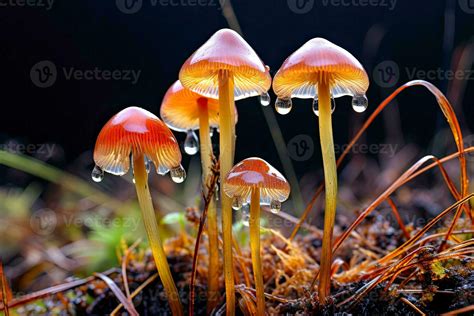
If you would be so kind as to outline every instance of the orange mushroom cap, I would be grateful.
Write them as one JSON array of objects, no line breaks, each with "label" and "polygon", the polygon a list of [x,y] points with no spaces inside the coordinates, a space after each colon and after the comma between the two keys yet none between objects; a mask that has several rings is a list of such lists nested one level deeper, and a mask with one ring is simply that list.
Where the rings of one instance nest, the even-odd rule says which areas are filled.
[{"label": "orange mushroom cap", "polygon": [[148,111],[138,107],[128,107],[115,115],[105,124],[98,136],[94,152],[94,160],[97,166],[106,172],[117,175],[123,175],[127,173],[130,167],[130,154],[142,154],[154,163],[156,170],[160,170],[160,168],[171,169],[180,166],[181,160],[181,155],[178,144],[176,139],[168,127],[157,117]]},{"label": "orange mushroom cap", "polygon": [[[183,87],[180,81],[178,80],[167,91],[163,99],[160,110],[160,115],[163,120],[171,129],[182,132],[183,131],[199,129],[199,99],[207,99],[207,103],[209,122],[209,126],[216,128],[219,126],[219,103],[217,99],[209,98],[202,96]],[[236,118],[237,123],[237,111],[235,108]]]},{"label": "orange mushroom cap", "polygon": [[273,201],[283,202],[288,199],[290,192],[290,187],[287,181],[281,173],[263,159],[252,157],[244,160],[235,165],[229,172],[224,181],[224,191],[229,197],[234,198],[238,197],[243,201],[250,201],[251,192],[253,188],[260,188],[261,204],[269,204]]},{"label": "orange mushroom cap", "polygon": [[211,36],[211,38],[186,60],[180,71],[179,78],[183,86],[201,95],[212,98],[218,98],[218,72],[221,70],[228,70],[233,73],[234,81],[234,94],[235,100],[237,100],[266,93],[271,88],[271,77],[269,73],[269,68],[265,66],[261,60],[252,48],[239,34],[232,30],[228,29],[221,29]]},{"label": "orange mushroom cap", "polygon": [[328,80],[333,98],[347,95],[353,96],[366,93],[369,85],[369,80],[366,72],[361,64],[354,56],[344,49],[323,38],[315,38],[310,40],[288,57],[278,71],[273,80],[273,90],[279,98],[312,98],[317,97],[317,87],[318,83],[323,77]]}]

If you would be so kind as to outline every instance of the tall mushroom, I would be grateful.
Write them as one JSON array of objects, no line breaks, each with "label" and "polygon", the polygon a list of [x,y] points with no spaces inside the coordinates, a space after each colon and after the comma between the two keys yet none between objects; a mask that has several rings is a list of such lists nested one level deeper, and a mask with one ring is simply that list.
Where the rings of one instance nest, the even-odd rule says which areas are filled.
[{"label": "tall mushroom", "polygon": [[[201,95],[212,98],[219,98],[220,158],[220,174],[222,180],[232,167],[235,147],[235,128],[234,101],[252,96],[263,95],[266,100],[271,83],[271,78],[268,69],[247,42],[237,33],[229,29],[223,29],[218,31],[205,43],[187,59],[180,71],[179,78],[183,86]],[[224,272],[226,288],[226,303],[227,315],[235,314],[235,305],[232,248],[232,211],[231,206],[232,202],[225,194],[221,193],[224,260]]]},{"label": "tall mushroom", "polygon": [[172,180],[177,183],[183,182],[185,178],[185,172],[181,164],[181,155],[178,144],[173,134],[163,122],[153,114],[139,107],[130,107],[121,111],[111,118],[104,126],[98,136],[94,151],[94,160],[96,165],[92,173],[93,180],[97,182],[102,180],[105,172],[121,176],[127,173],[132,162],[136,190],[146,231],[158,272],[166,292],[173,315],[184,315],[178,292],[171,273],[159,234],[157,222],[148,185],[148,173],[150,169],[150,161],[154,164],[158,173],[165,174],[169,170]]},{"label": "tall mushroom", "polygon": [[287,114],[291,109],[291,98],[313,98],[313,111],[319,118],[320,141],[323,159],[325,183],[325,211],[324,228],[318,292],[320,301],[324,304],[330,292],[330,275],[332,251],[332,238],[336,209],[337,187],[337,177],[332,129],[331,114],[334,109],[331,98],[335,98],[348,95],[353,97],[352,106],[356,112],[363,112],[367,107],[368,102],[365,94],[369,85],[368,77],[363,67],[355,57],[345,50],[325,39],[315,37],[306,43],[287,58],[275,76],[273,83],[273,89],[278,98],[275,104],[276,110],[281,114]]},{"label": "tall mushroom", "polygon": [[[213,153],[210,132],[210,128],[219,128],[219,104],[218,100],[202,96],[183,87],[180,81],[176,81],[168,90],[163,99],[160,110],[160,114],[163,120],[171,129],[183,132],[187,132],[184,148],[187,153],[193,154],[198,151],[197,142],[195,138],[194,130],[199,129],[201,159],[203,174],[203,189],[205,194],[207,194],[208,183],[206,182],[210,179],[213,157]],[[218,229],[216,205],[213,199],[209,205],[207,214],[209,245],[208,288],[208,311],[211,311],[218,304],[218,286],[219,276]]]},{"label": "tall mushroom", "polygon": [[250,230],[250,241],[257,302],[257,309],[258,315],[265,315],[264,287],[260,254],[260,205],[270,205],[271,211],[275,213],[280,210],[282,202],[288,199],[290,192],[290,187],[287,181],[281,173],[264,160],[259,158],[248,158],[235,165],[229,172],[224,181],[224,193],[234,200],[234,209],[239,209],[241,205],[250,202],[250,218],[249,222]]}]

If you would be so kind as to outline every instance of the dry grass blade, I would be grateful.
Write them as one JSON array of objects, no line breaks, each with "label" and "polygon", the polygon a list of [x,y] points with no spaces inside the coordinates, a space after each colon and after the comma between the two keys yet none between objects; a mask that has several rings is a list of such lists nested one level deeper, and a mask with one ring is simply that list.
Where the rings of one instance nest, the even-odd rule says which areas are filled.
[{"label": "dry grass blade", "polygon": [[405,298],[401,298],[401,301],[408,305],[409,306],[414,310],[420,315],[426,315],[425,313],[421,311],[421,310],[408,300]]},{"label": "dry grass blade", "polygon": [[[440,107],[447,120],[459,153],[461,187],[461,196],[465,196],[468,191],[468,182],[466,160],[464,156],[464,146],[462,134],[459,123],[452,106],[440,90],[430,83],[422,80],[415,80],[404,84],[396,90],[379,105],[366,121],[353,138],[340,156],[337,161],[337,167],[339,168],[344,159],[358,140],[375,119],[392,100],[407,88],[415,86],[422,86],[426,88],[435,96]],[[306,219],[313,208],[316,201],[323,190],[324,186],[322,183],[317,189],[310,202],[307,206],[290,236],[291,241],[296,235],[302,224]]]},{"label": "dry grass blade", "polygon": [[125,291],[127,298],[130,298],[130,293],[128,281],[127,272],[127,268],[129,257],[133,250],[140,244],[141,240],[142,239],[138,239],[127,249],[126,249],[125,253],[122,258],[122,262],[121,267],[123,282]]},{"label": "dry grass blade", "polygon": [[[23,305],[31,302],[35,300],[43,298],[47,296],[66,291],[71,289],[85,284],[95,279],[96,278],[92,276],[87,278],[73,281],[58,285],[47,288],[33,293],[27,294],[18,298],[12,299],[9,303],[9,307],[11,308]],[[102,273],[103,275],[107,275],[118,272],[118,270],[114,268],[109,270]]]},{"label": "dry grass blade", "polygon": [[139,315],[134,306],[127,298],[117,285],[112,279],[105,275],[101,273],[94,273],[94,275],[98,277],[104,281],[114,294],[127,311],[133,316],[137,316]]}]

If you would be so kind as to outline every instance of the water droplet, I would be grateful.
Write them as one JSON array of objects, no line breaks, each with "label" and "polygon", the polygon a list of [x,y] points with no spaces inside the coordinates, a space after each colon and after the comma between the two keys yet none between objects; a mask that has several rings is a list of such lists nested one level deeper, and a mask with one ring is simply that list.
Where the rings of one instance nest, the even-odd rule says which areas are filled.
[{"label": "water droplet", "polygon": [[151,168],[151,164],[149,159],[145,157],[145,168],[147,173],[150,173]]},{"label": "water droplet", "polygon": [[[317,95],[313,100],[312,108],[315,115],[318,116],[319,116],[319,105]],[[331,98],[331,114],[334,113],[334,112],[336,108],[336,103],[334,98],[332,96]]]},{"label": "water droplet", "polygon": [[215,186],[215,191],[214,193],[216,201],[218,201],[220,197],[219,194],[219,186],[217,183]]},{"label": "water droplet", "polygon": [[180,164],[180,166],[173,168],[170,171],[170,175],[173,182],[177,183],[181,183],[185,180],[186,176],[186,173],[183,167]]},{"label": "water droplet", "polygon": [[272,200],[270,204],[270,211],[274,214],[278,214],[281,209],[281,202],[280,202],[276,200]]},{"label": "water droplet", "polygon": [[213,129],[211,126],[210,130],[209,134],[210,132],[210,137],[212,138],[214,134],[214,127]]},{"label": "water droplet", "polygon": [[160,175],[164,175],[168,173],[169,171],[169,169],[167,167],[160,165],[157,170],[157,173]]},{"label": "water droplet", "polygon": [[234,197],[232,205],[232,208],[237,211],[241,209],[242,207],[242,199],[239,197]]},{"label": "water droplet", "polygon": [[368,105],[368,100],[366,96],[361,94],[357,95],[355,95],[352,100],[352,107],[355,112],[360,113],[364,112],[367,109]]},{"label": "water droplet", "polygon": [[316,96],[313,100],[312,108],[315,115],[318,116],[319,116],[319,112],[318,107],[319,107],[318,103],[318,99]]},{"label": "water droplet", "polygon": [[250,222],[250,215],[249,208],[246,208],[242,209],[242,221],[243,225],[248,227]]},{"label": "water droplet", "polygon": [[104,172],[100,167],[96,166],[95,166],[91,174],[92,179],[93,181],[98,183],[102,181],[104,177]]},{"label": "water droplet", "polygon": [[135,185],[136,183],[135,176],[134,178],[133,176],[132,181]]},{"label": "water droplet", "polygon": [[335,111],[336,107],[336,105],[335,98],[331,97],[331,114]]},{"label": "water droplet", "polygon": [[286,115],[287,114],[291,111],[292,107],[292,103],[291,98],[282,99],[278,98],[277,99],[275,103],[275,108],[278,113],[282,115]]},{"label": "water droplet", "polygon": [[184,151],[189,155],[193,155],[197,153],[199,149],[199,144],[197,136],[195,132],[191,130],[190,129],[187,133],[187,135],[184,144]]},{"label": "water droplet", "polygon": [[268,106],[270,104],[271,100],[271,98],[268,92],[266,92],[260,95],[260,102],[262,106]]}]

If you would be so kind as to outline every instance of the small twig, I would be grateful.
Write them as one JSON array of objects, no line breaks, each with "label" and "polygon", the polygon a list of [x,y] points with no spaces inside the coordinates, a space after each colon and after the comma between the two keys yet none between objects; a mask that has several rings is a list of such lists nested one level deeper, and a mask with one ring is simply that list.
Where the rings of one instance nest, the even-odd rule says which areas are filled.
[{"label": "small twig", "polygon": [[455,310],[445,313],[441,314],[441,316],[451,316],[458,315],[460,314],[469,312],[474,311],[474,305],[471,305]]},{"label": "small twig", "polygon": [[423,312],[417,307],[415,305],[405,298],[404,299],[402,296],[401,301],[408,305],[414,310],[421,315],[425,316],[426,314]]},{"label": "small twig", "polygon": [[130,299],[130,292],[129,287],[127,274],[127,270],[128,260],[131,253],[140,243],[141,242],[141,238],[140,238],[134,242],[125,252],[122,259],[121,269],[124,287],[127,298]]}]

